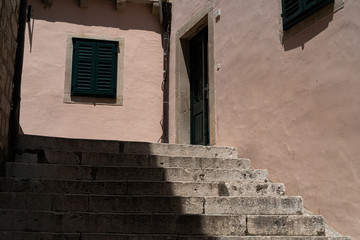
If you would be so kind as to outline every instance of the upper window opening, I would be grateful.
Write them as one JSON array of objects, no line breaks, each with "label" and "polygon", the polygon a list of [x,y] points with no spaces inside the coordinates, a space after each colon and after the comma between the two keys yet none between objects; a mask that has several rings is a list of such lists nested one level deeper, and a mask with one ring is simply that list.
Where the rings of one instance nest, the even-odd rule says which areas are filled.
[{"label": "upper window opening", "polygon": [[282,0],[282,7],[283,29],[287,30],[305,18],[309,16],[315,12],[331,3],[335,1],[333,0]]},{"label": "upper window opening", "polygon": [[73,38],[73,60],[72,69],[71,92],[71,96],[85,96],[106,97],[115,98],[116,96],[118,50],[118,42],[114,41],[96,40],[91,39]]}]

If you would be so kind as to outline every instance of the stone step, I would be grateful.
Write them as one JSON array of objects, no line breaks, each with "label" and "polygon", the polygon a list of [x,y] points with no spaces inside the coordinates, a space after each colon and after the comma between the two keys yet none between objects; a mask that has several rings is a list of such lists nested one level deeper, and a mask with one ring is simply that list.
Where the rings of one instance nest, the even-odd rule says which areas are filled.
[{"label": "stone step", "polygon": [[254,215],[299,215],[303,214],[303,203],[301,197],[286,196],[282,197],[275,197],[268,196],[264,197],[205,197],[204,208],[204,214],[225,214]]},{"label": "stone step", "polygon": [[[214,240],[215,238],[208,236],[204,237],[198,236],[164,235],[148,234],[119,234],[105,233],[101,234],[93,233],[66,233],[30,232],[18,232],[0,231],[0,239],[5,240],[40,240],[38,239],[45,240]],[[283,236],[218,236],[217,235],[216,240],[350,240],[350,237],[336,237],[314,236],[295,236],[293,237]]]},{"label": "stone step", "polygon": [[172,213],[195,214],[202,214],[204,206],[204,198],[198,197],[156,196],[120,196],[98,195],[88,195],[50,194],[36,194],[32,193],[28,194],[20,193],[4,193],[0,193],[0,204],[1,208],[6,209],[31,210],[42,211],[69,212],[71,211],[80,212],[128,213]]},{"label": "stone step", "polygon": [[289,215],[290,216],[282,215],[277,216],[275,215],[266,216],[262,215],[255,216],[249,215],[247,218],[247,231],[249,235],[259,235],[270,236],[274,235],[291,236],[325,236],[325,226],[324,221],[322,216],[309,216],[301,215],[303,216]]},{"label": "stone step", "polygon": [[43,164],[19,163],[10,163],[6,163],[6,177],[33,178],[60,179],[73,179],[96,180],[132,180],[155,181],[191,181],[195,182],[210,181],[241,181],[268,182],[268,170],[250,170],[252,169],[240,170],[204,169],[163,168],[145,168],[123,167],[106,167],[90,166]]},{"label": "stone step", "polygon": [[79,139],[59,138],[31,135],[21,135],[19,139],[19,143],[18,147],[19,151],[27,149],[32,150],[42,150],[46,149],[53,150],[61,150],[77,152],[121,153],[128,154],[152,155],[169,156],[196,157],[208,157],[212,158],[216,157],[221,158],[237,158],[237,149],[232,147],[205,146],[195,145],[169,144],[137,142],[119,141],[97,140]]},{"label": "stone step", "polygon": [[79,195],[57,194],[12,193],[2,192],[0,195],[0,208],[8,209],[67,212],[71,211],[92,212],[121,213],[167,213],[190,214],[223,214],[232,215],[236,214],[243,215],[257,215],[274,214],[276,215],[303,214],[302,198],[298,197],[204,197],[154,196],[120,196],[98,195]]},{"label": "stone step", "polygon": [[284,195],[285,189],[284,184],[280,183],[226,182],[162,182],[124,181],[99,181],[77,180],[62,180],[38,179],[0,178],[0,191],[7,192],[49,193],[72,194],[89,194],[112,195],[148,195],[171,196],[259,196],[273,196]]},{"label": "stone step", "polygon": [[135,234],[139,233],[158,234],[174,234],[191,235],[214,236],[242,236],[246,235],[303,236],[317,236],[324,235],[325,230],[322,216],[305,216],[301,215],[279,216],[275,215],[271,216],[221,215],[184,215],[162,214],[118,214],[96,213],[72,212],[61,213],[57,212],[24,211],[16,210],[4,210],[0,209],[0,231],[27,231],[34,232],[75,233],[79,232],[84,233],[110,233]]},{"label": "stone step", "polygon": [[249,159],[228,158],[217,158],[213,157],[209,158],[199,157],[175,157],[167,156],[149,155],[131,154],[109,153],[87,152],[57,151],[59,150],[26,150],[26,152],[17,156],[16,161],[26,163],[46,163],[65,164],[101,166],[147,167],[177,167],[202,169],[206,168],[217,169],[249,169],[251,162]]}]

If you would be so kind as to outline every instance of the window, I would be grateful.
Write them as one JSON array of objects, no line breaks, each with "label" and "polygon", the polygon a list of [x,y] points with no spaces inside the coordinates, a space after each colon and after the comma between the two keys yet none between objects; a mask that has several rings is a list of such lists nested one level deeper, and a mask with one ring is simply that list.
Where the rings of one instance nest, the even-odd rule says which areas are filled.
[{"label": "window", "polygon": [[64,103],[71,103],[98,104],[115,105],[123,105],[123,88],[124,54],[124,37],[118,37],[96,36],[69,33],[67,37],[66,59],[65,68]]},{"label": "window", "polygon": [[300,21],[309,16],[315,12],[331,3],[335,1],[333,0],[282,0],[282,8],[283,28],[285,30],[287,30]]},{"label": "window", "polygon": [[71,92],[71,96],[94,96],[115,98],[116,96],[117,60],[118,61],[117,57],[118,43],[111,41],[94,40],[88,39],[73,38],[73,62],[72,69]]}]

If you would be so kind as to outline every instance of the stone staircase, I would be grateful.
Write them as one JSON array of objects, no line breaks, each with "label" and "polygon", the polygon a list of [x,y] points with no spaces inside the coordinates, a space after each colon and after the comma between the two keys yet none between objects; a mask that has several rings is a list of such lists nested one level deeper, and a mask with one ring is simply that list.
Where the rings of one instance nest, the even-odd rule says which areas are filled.
[{"label": "stone staircase", "polygon": [[254,170],[250,168],[250,160],[238,158],[236,148],[142,143],[112,141],[68,139],[23,135],[20,140],[19,151],[16,162],[6,163],[6,176],[0,179],[0,240],[121,240],[177,239],[268,240],[350,240],[346,237],[333,237],[325,236],[325,226],[322,216],[304,215],[303,205],[301,197],[285,196],[283,183],[269,183],[267,170]]}]

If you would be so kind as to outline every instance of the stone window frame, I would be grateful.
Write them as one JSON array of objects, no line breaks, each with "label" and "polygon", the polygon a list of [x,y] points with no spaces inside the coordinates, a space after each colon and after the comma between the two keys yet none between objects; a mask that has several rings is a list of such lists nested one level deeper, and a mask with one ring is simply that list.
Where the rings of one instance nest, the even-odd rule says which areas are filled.
[{"label": "stone window frame", "polygon": [[[123,77],[124,67],[124,48],[125,38],[123,37],[99,36],[93,35],[79,34],[72,33],[68,34],[67,33],[66,53],[65,73],[64,96],[64,103],[80,103],[96,105],[97,104],[102,105],[106,105],[123,106],[123,89],[124,81]],[[72,69],[73,61],[73,38],[77,38],[98,40],[102,40],[113,41],[118,42],[118,46],[119,50],[118,53],[117,76],[116,97],[114,98],[95,97],[79,96],[72,96],[71,93]]]},{"label": "stone window frame", "polygon": [[279,15],[278,13],[280,28],[280,39],[281,43],[283,43],[287,40],[293,37],[304,30],[309,27],[317,21],[331,14],[335,13],[344,7],[344,0],[334,0],[334,4],[329,4],[323,8],[318,10],[318,11],[302,20],[287,30],[283,30],[283,20],[281,16],[282,12],[282,0],[278,0]]}]

